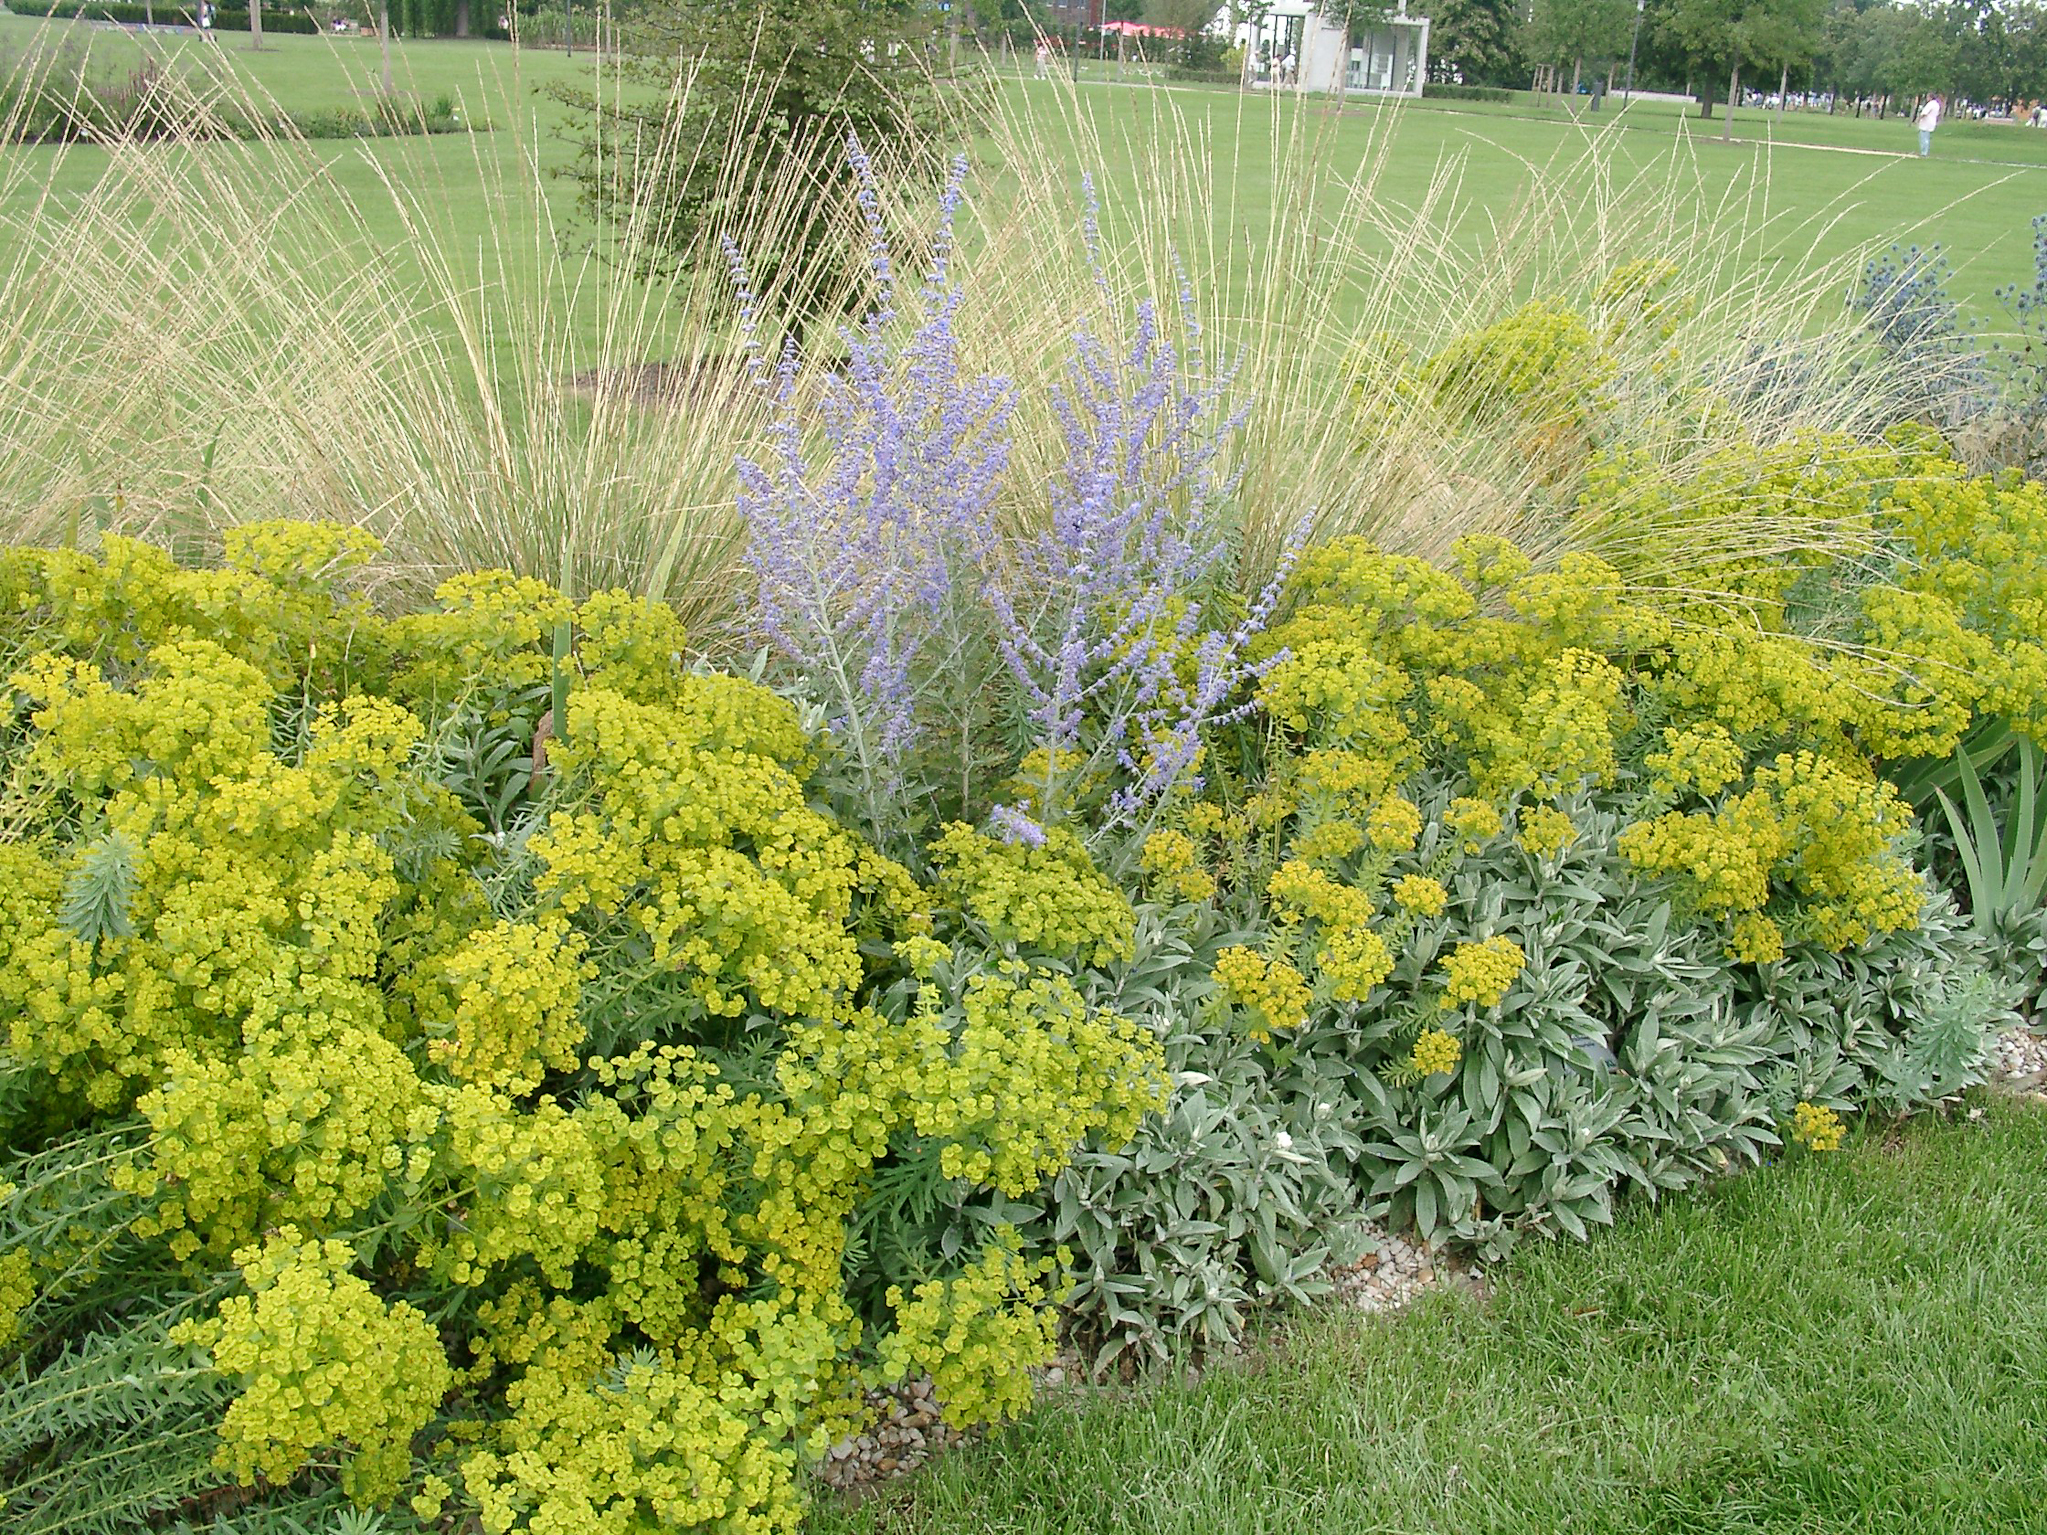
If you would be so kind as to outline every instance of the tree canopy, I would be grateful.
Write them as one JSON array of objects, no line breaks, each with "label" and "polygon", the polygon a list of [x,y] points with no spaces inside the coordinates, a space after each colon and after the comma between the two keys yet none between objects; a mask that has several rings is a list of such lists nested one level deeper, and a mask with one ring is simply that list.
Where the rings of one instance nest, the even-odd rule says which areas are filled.
[{"label": "tree canopy", "polygon": [[1432,23],[1429,40],[1431,73],[1437,80],[1485,85],[1507,85],[1519,79],[1523,55],[1519,9],[1514,0],[1432,0],[1427,9]]},{"label": "tree canopy", "polygon": [[1535,0],[1528,28],[1527,50],[1532,58],[1559,63],[1613,58],[1626,51],[1635,13],[1634,0]]}]

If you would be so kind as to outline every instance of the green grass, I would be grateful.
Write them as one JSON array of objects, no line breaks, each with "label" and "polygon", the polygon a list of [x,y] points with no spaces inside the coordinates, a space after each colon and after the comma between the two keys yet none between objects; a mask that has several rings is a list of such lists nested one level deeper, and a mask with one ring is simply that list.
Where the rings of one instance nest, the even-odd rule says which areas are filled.
[{"label": "green grass", "polygon": [[[246,33],[217,33],[208,38],[191,31],[128,29],[90,23],[50,22],[0,11],[0,57],[24,53],[42,43],[84,40],[93,58],[111,72],[133,68],[145,52],[172,66],[189,70],[226,71],[292,111],[315,111],[367,105],[380,91],[381,52],[375,37],[285,34],[268,34],[261,51],[250,50]],[[396,39],[392,44],[394,84],[399,91],[429,100],[442,93],[463,97],[491,116],[500,116],[510,98],[510,76],[515,58],[527,85],[587,76],[588,58],[482,40]]]},{"label": "green grass", "polygon": [[1200,1384],[1055,1400],[1026,1422],[951,1456],[859,1507],[827,1506],[812,1517],[810,1535],[1419,1535],[1740,1535],[1944,1535],[2047,1530],[2047,1110],[2001,1100],[1980,1121],[1920,1122],[1890,1141],[1756,1171],[1696,1197],[1635,1210],[1590,1245],[1531,1248],[1509,1266],[1489,1300],[1445,1292],[1395,1320],[1322,1313],[1300,1319],[1247,1367],[1216,1372]]},{"label": "green grass", "polygon": [[[1943,244],[1957,271],[1952,291],[1981,316],[1995,315],[1994,290],[2031,277],[2031,217],[2047,211],[2047,132],[2009,125],[1950,120],[1937,132],[1932,157],[1918,159],[1916,133],[1905,118],[1737,108],[1732,143],[1722,144],[1723,106],[1707,120],[1670,102],[1608,100],[1600,114],[1570,109],[1561,97],[1518,92],[1509,103],[1427,100],[1389,105],[1354,101],[1341,106],[1312,96],[1275,102],[1267,93],[1156,81],[1162,90],[1147,89],[1134,69],[1118,80],[1112,66],[1094,76],[1083,72],[1082,91],[1100,112],[1137,115],[1145,98],[1164,94],[1183,113],[1228,143],[1239,115],[1278,112],[1337,113],[1357,159],[1392,119],[1394,154],[1380,182],[1389,201],[1413,201],[1444,157],[1464,156],[1464,185],[1474,224],[1512,201],[1533,166],[1570,166],[1600,139],[1612,149],[1618,175],[1659,181],[1696,176],[1702,202],[1737,207],[1764,229],[1763,258],[1794,271],[1861,259],[1894,243]],[[1021,81],[1025,90],[1047,92],[1051,86]]]},{"label": "green grass", "polygon": [[[1920,162],[1906,124],[1812,113],[1737,112],[1737,143],[1720,144],[1718,114],[1707,124],[1662,102],[1572,117],[1556,99],[1519,95],[1513,103],[1348,104],[1332,124],[1331,162],[1376,172],[1376,199],[1391,208],[1419,204],[1445,165],[1457,170],[1460,230],[1474,241],[1517,200],[1538,166],[1565,176],[1590,175],[1597,144],[1612,182],[1652,197],[1668,189],[1749,229],[1751,262],[1790,278],[1855,262],[1895,241],[1943,244],[1956,267],[1955,293],[1981,315],[1995,316],[1994,289],[2031,277],[2031,217],[2047,210],[2047,132],[1961,122],[1942,127],[1933,159]],[[515,152],[504,129],[517,120],[548,171],[567,162],[566,115],[539,88],[588,75],[590,61],[492,43],[426,39],[393,45],[399,89],[428,102],[445,93],[499,129],[479,144],[454,138],[319,146],[344,191],[362,198],[371,233],[399,244],[396,216],[374,195],[379,166],[431,191],[441,220],[451,229],[486,227],[489,207],[476,162],[501,171]],[[1217,225],[1259,227],[1260,196],[1272,179],[1271,156],[1293,114],[1332,115],[1332,103],[1207,87],[1134,88],[1084,84],[1079,96],[1098,123],[1105,200],[1150,173],[1137,146],[1163,114],[1214,149]],[[132,33],[0,15],[0,53],[27,48],[36,37],[90,33],[95,54],[117,64],[148,48],[184,68],[225,70],[294,111],[360,106],[375,89],[379,53],[374,39],[277,36],[255,54],[238,37]],[[59,188],[88,185],[100,162],[93,150],[9,149],[19,169],[50,160]],[[1031,110],[1053,118],[1061,85],[1016,81]],[[565,214],[573,188],[556,177],[547,196]],[[0,213],[20,212],[29,187],[19,184]],[[1073,156],[1076,179],[1089,157]]]},{"label": "green grass", "polygon": [[[553,174],[572,154],[567,111],[545,93],[550,85],[589,78],[585,58],[482,41],[394,41],[394,80],[400,93],[428,105],[445,94],[488,133],[324,141],[271,154],[303,157],[322,166],[327,185],[312,193],[326,210],[347,203],[359,216],[365,249],[410,256],[414,247],[384,182],[387,178],[417,194],[455,252],[471,262],[464,281],[483,281],[498,262],[509,262],[517,287],[534,277],[542,264],[529,239],[491,245],[486,237],[501,224],[502,189],[526,182],[529,154],[547,174],[542,191],[558,217],[571,217],[574,186]],[[381,59],[375,38],[286,35],[269,36],[261,53],[249,51],[244,34],[143,33],[78,23],[47,23],[0,12],[0,61],[84,33],[94,61],[113,73],[133,68],[146,50],[194,78],[225,75],[252,98],[299,114],[366,108],[377,95]],[[0,244],[5,244],[8,224],[29,216],[44,185],[55,191],[58,205],[91,189],[107,168],[104,150],[76,145],[0,148],[8,174],[0,200]],[[263,146],[224,146],[206,153],[264,155]],[[587,330],[592,318],[586,305],[579,318]]]},{"label": "green grass", "polygon": [[[1917,138],[1908,115],[1855,117],[1851,112],[1788,111],[1781,113],[1743,106],[1735,111],[1732,139],[1737,142],[1844,149],[1917,158]],[[1696,109],[1660,101],[1622,102],[1618,96],[1608,98],[1599,114],[1589,113],[1582,98],[1575,114],[1556,97],[1518,93],[1510,103],[1430,101],[1417,103],[1417,110],[1456,111],[1597,126],[1617,119],[1629,129],[1672,135],[1682,131],[1696,138],[1720,138],[1725,118],[1724,106],[1716,107],[1709,119],[1702,119]],[[1936,133],[1934,157],[1948,163],[1979,161],[2021,166],[2047,165],[2047,133],[2019,126],[1950,118]]]},{"label": "green grass", "polygon": [[[1364,168],[1382,134],[1390,149],[1377,178],[1378,197],[1389,204],[1417,204],[1440,166],[1456,163],[1467,231],[1475,235],[1517,199],[1537,168],[1569,177],[1590,172],[1596,149],[1616,186],[1635,186],[1645,202],[1675,186],[1692,202],[1747,224],[1757,262],[1782,269],[1787,277],[1865,259],[1895,243],[1942,244],[1955,267],[1954,294],[1985,317],[1995,313],[1994,290],[2031,277],[2031,217],[2047,211],[2047,133],[1963,123],[1942,131],[1937,155],[1921,161],[1911,132],[1898,124],[1789,113],[1780,131],[1765,112],[1737,113],[1737,140],[1721,144],[1717,116],[1707,125],[1663,103],[1572,118],[1558,107],[1484,103],[1349,104],[1342,109],[1314,100],[1274,103],[1263,96],[1200,87],[1152,91],[1098,87],[1083,94],[1109,124],[1139,119],[1161,93],[1198,130],[1224,146],[1240,140],[1240,121],[1272,113],[1337,114],[1335,158]],[[1259,183],[1255,160],[1234,174],[1239,193]],[[1111,180],[1139,169],[1127,164],[1110,168]],[[1021,88],[1047,94],[1053,87],[1031,83]]]}]

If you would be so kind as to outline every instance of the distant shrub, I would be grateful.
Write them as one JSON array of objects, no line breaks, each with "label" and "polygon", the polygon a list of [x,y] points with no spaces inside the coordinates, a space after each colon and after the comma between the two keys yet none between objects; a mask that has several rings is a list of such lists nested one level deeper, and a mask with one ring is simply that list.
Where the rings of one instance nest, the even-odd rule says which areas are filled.
[{"label": "distant shrub", "polygon": [[119,140],[262,140],[292,136],[319,140],[462,132],[470,129],[447,94],[423,104],[400,98],[374,101],[369,112],[343,108],[307,112],[265,111],[249,98],[201,108],[194,92],[157,60],[147,58],[127,70],[95,68],[88,51],[77,38],[63,38],[53,48],[22,60],[0,56],[0,120],[6,140],[17,143],[105,142]]},{"label": "distant shrub", "polygon": [[[266,5],[263,24],[266,33],[317,35],[323,30],[318,21],[312,16],[270,11]],[[214,14],[213,29],[228,31],[250,31],[248,10],[220,10]]]},{"label": "distant shrub", "polygon": [[[97,20],[123,24],[196,25],[196,8],[168,4],[150,6],[119,0],[7,0],[7,9],[16,14],[35,18]],[[266,32],[311,35],[321,32],[320,24],[310,15],[284,11],[272,11],[265,7],[264,26]],[[214,12],[213,29],[219,31],[249,31],[249,11],[222,9]]]},{"label": "distant shrub", "polygon": [[1512,93],[1508,88],[1428,82],[1423,87],[1422,93],[1425,99],[1460,100],[1506,103],[1511,101]]}]

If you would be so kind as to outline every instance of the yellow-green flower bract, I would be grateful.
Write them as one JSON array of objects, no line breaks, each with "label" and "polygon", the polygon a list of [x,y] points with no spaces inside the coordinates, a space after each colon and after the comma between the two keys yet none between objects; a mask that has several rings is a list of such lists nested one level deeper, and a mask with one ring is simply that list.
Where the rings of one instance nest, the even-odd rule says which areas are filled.
[{"label": "yellow-green flower bract", "polygon": [[1830,1107],[1800,1101],[1794,1108],[1792,1134],[1795,1141],[1815,1152],[1828,1152],[1839,1150],[1845,1141],[1845,1126],[1838,1113]]},{"label": "yellow-green flower bract", "polygon": [[[229,571],[186,571],[145,546],[108,539],[104,557],[9,550],[0,565],[27,713],[9,800],[27,834],[0,846],[0,1007],[10,1051],[66,1098],[102,1115],[139,1111],[149,1139],[111,1175],[139,1203],[127,1234],[207,1273],[233,1253],[246,1289],[179,1332],[239,1386],[221,1425],[221,1465],[238,1477],[283,1480],[318,1461],[366,1504],[404,1496],[423,1519],[471,1509],[484,1528],[596,1535],[648,1521],[764,1534],[796,1529],[803,1465],[856,1422],[863,1385],[891,1373],[932,1373],[958,1422],[1014,1412],[1051,1349],[1055,1264],[997,1241],[905,1291],[876,1326],[848,1294],[849,1233],[881,1167],[906,1142],[927,1147],[942,1177],[1020,1198],[1044,1184],[1091,1135],[1121,1145],[1167,1091],[1157,1034],[1090,1003],[1071,967],[1133,952],[1131,905],[1064,831],[1041,854],[948,833],[935,892],[816,807],[817,747],[788,703],[743,679],[685,671],[673,614],[618,592],[572,603],[539,582],[488,572],[447,582],[433,610],[386,622],[345,587],[371,546],[359,534],[267,524],[229,534]],[[531,795],[537,820],[520,842],[489,837],[430,772],[451,710],[509,729],[505,700],[540,695],[559,673],[568,696]],[[67,926],[66,895],[90,851],[49,806],[78,807],[123,858],[117,911],[87,932]],[[35,1261],[0,1257],[0,1330],[36,1297]],[[744,1085],[728,1081],[707,1050],[739,1021],[761,1048]],[[431,1471],[413,1462],[416,1436],[448,1411]],[[439,1330],[398,1290],[443,1300]]]},{"label": "yellow-green flower bract", "polygon": [[1441,1029],[1427,1028],[1420,1032],[1411,1051],[1408,1064],[1417,1073],[1424,1076],[1454,1071],[1462,1057],[1462,1046],[1454,1036]]},{"label": "yellow-green flower bract", "polygon": [[1518,944],[1497,934],[1479,942],[1459,942],[1441,963],[1445,983],[1439,1005],[1446,1011],[1471,1004],[1487,1009],[1499,1006],[1526,965],[1525,954]]}]

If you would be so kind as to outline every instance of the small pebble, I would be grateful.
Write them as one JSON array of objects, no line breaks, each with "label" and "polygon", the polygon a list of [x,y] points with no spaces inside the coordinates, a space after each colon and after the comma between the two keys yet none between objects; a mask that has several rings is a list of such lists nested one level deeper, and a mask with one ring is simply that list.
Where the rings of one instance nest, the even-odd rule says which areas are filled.
[{"label": "small pebble", "polygon": [[1364,1311],[1372,1314],[1396,1310],[1410,1303],[1423,1290],[1439,1280],[1437,1259],[1407,1239],[1376,1227],[1371,1230],[1377,1245],[1376,1252],[1331,1276],[1337,1295]]},{"label": "small pebble", "polygon": [[2022,1027],[2012,1029],[2003,1034],[1993,1047],[1991,1061],[1994,1079],[2037,1079],[2047,1074],[2047,1036],[2037,1035]]},{"label": "small pebble", "polygon": [[[912,1471],[936,1454],[964,1442],[964,1435],[944,1422],[933,1384],[922,1378],[897,1389],[869,1391],[866,1397],[868,1429],[835,1442],[816,1471],[821,1481],[837,1491],[850,1492],[866,1484]],[[1061,1382],[1076,1375],[1080,1361],[1069,1353],[1039,1379]]]}]

